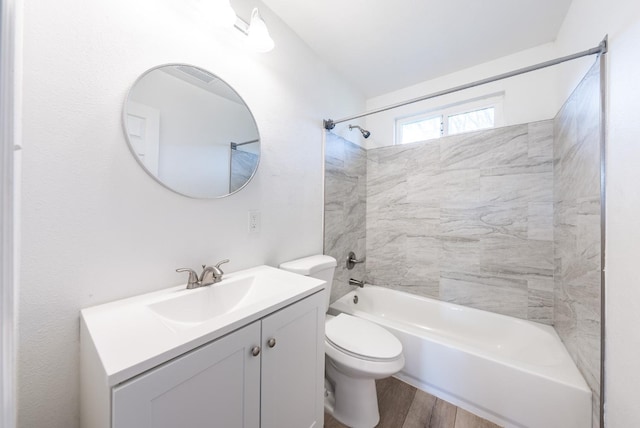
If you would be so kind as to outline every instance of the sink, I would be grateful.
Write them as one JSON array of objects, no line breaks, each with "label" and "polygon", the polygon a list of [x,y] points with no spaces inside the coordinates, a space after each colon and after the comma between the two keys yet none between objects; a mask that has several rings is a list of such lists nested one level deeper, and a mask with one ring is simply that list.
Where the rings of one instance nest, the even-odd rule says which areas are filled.
[{"label": "sink", "polygon": [[272,275],[271,271],[259,270],[247,275],[228,276],[218,283],[190,290],[184,289],[178,289],[164,296],[160,300],[148,303],[147,307],[168,326],[173,329],[187,329],[246,308],[267,298],[291,292],[296,286],[295,282],[285,281]]},{"label": "sink", "polygon": [[218,316],[226,314],[234,310],[250,292],[256,281],[255,275],[234,280],[224,280],[220,283],[191,290],[178,291],[164,300],[147,305],[154,313],[171,322],[181,324],[185,327],[199,324]]},{"label": "sink", "polygon": [[219,338],[281,309],[305,297],[323,290],[325,285],[324,281],[291,273],[268,266],[257,266],[246,270],[225,274],[222,282],[194,289],[188,290],[184,284],[88,308],[81,310],[81,334],[84,338],[84,352],[98,355],[102,369],[101,376],[106,376],[111,387],[187,352]]}]

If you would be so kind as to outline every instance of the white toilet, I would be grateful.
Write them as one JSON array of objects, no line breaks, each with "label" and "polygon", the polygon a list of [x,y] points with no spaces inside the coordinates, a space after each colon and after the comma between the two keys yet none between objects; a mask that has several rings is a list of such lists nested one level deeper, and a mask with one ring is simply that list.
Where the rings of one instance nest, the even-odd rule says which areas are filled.
[{"label": "white toilet", "polygon": [[[390,376],[401,370],[405,364],[400,341],[389,332],[377,324],[346,314],[335,316],[327,315],[325,323],[325,409],[338,421],[352,428],[373,428],[379,421],[375,380]],[[337,264],[334,258],[324,255],[317,255],[284,263],[279,266],[281,269],[326,281],[326,308],[328,311],[333,275]]]}]

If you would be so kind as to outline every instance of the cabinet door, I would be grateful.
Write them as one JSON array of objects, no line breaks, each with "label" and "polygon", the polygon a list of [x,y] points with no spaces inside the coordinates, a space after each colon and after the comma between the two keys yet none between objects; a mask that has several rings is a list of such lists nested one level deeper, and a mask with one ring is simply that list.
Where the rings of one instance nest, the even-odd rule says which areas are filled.
[{"label": "cabinet door", "polygon": [[[262,347],[261,428],[322,428],[324,417],[324,339],[325,299],[323,291],[279,311],[263,319],[262,326]],[[275,345],[270,348],[269,339],[275,339]]]},{"label": "cabinet door", "polygon": [[254,357],[251,352],[252,347],[260,344],[260,321],[252,324],[163,365],[120,386],[113,389],[112,428],[259,428],[260,355]]}]

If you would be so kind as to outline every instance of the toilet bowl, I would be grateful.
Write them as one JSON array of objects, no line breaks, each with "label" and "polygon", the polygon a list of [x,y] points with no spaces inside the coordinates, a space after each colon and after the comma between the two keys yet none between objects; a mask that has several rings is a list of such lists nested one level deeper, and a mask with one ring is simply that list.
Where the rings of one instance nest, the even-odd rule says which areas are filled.
[{"label": "toilet bowl", "polygon": [[[402,345],[398,339],[382,327],[369,321],[346,314],[341,314],[335,317],[327,314],[325,322],[325,410],[341,423],[353,428],[373,428],[379,421],[375,380],[391,376],[401,370],[404,365],[404,356],[402,352]],[[328,310],[330,293],[336,262],[331,256],[317,255],[280,264],[280,269],[325,280],[327,298],[325,310]]]}]

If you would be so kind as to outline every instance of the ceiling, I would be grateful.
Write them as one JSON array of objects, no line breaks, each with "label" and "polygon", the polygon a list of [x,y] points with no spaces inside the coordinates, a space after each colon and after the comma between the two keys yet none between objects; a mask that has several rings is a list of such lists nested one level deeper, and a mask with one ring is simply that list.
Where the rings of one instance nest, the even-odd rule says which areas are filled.
[{"label": "ceiling", "polygon": [[373,97],[555,40],[556,36],[572,0],[320,0],[262,0],[271,9],[308,44],[320,57],[357,87],[368,97]]}]

